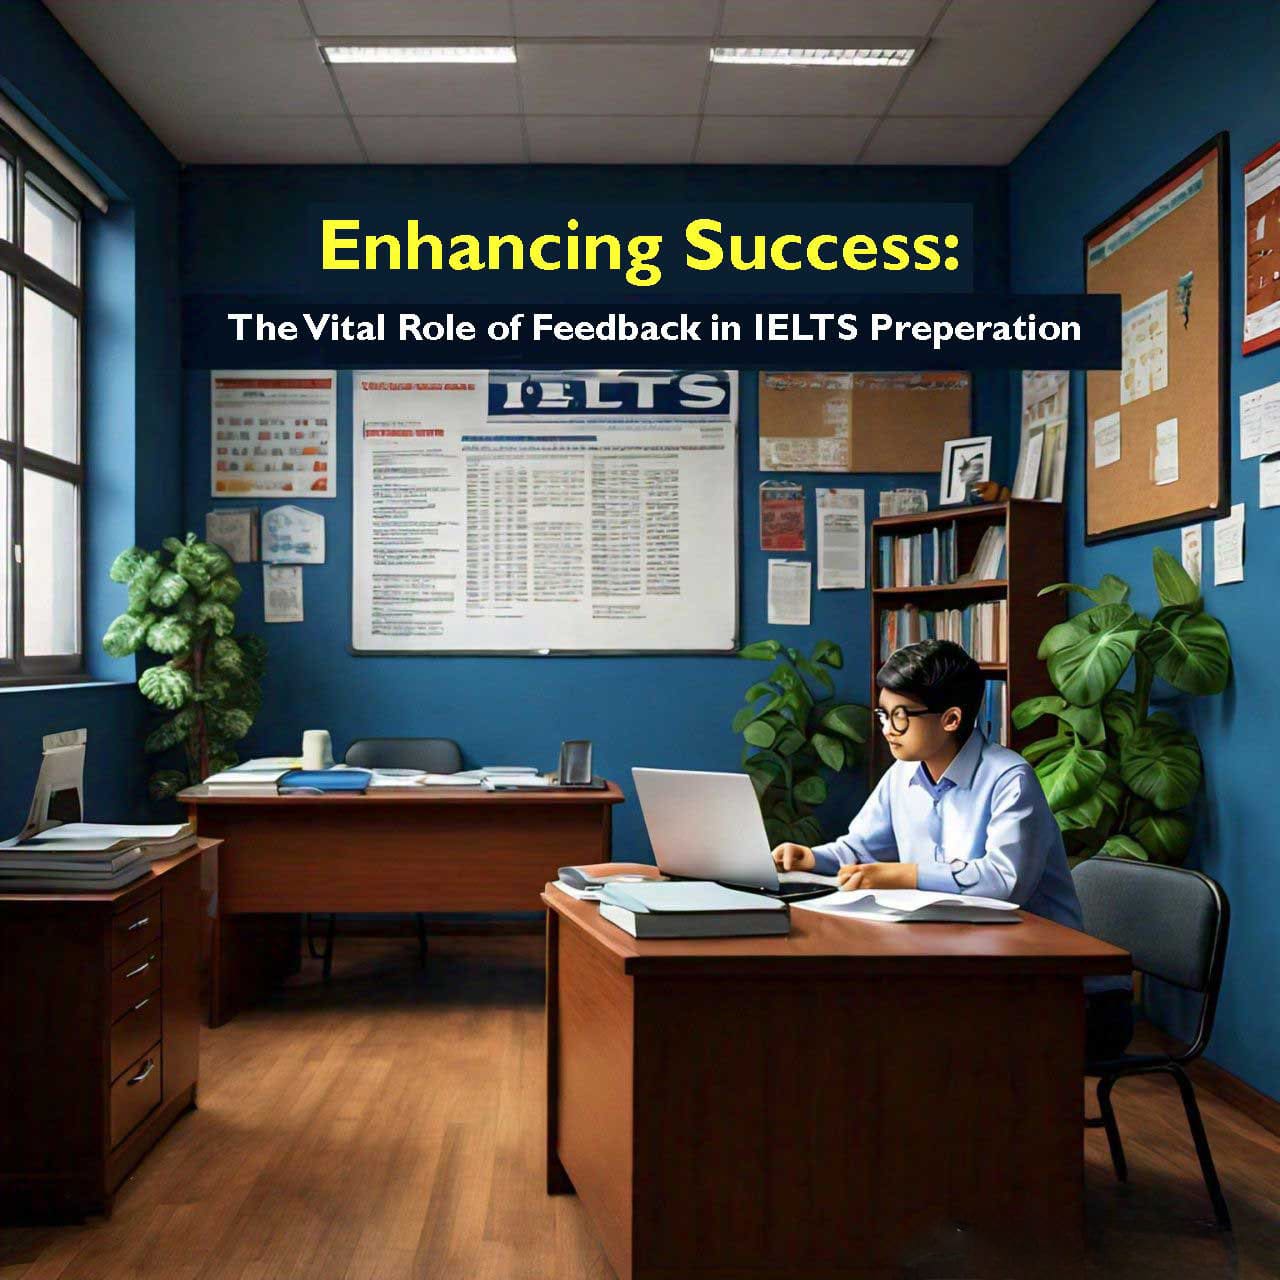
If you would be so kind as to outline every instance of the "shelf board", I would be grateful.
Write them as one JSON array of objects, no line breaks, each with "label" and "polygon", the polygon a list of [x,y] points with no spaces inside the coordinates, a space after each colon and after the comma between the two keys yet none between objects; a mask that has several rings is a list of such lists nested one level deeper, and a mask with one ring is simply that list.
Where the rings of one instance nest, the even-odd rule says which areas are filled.
[{"label": "shelf board", "polygon": [[1005,503],[947,506],[928,511],[876,518],[872,524],[873,533],[885,530],[892,530],[914,525],[924,527],[948,523],[953,520],[962,520],[1002,518],[1006,516],[1010,505]]},{"label": "shelf board", "polygon": [[1007,674],[1008,664],[1003,662],[981,662],[978,664],[984,673],[995,675],[1002,675]]},{"label": "shelf board", "polygon": [[997,579],[948,584],[892,587],[877,587],[873,589],[873,595],[899,598],[917,595],[930,595],[1008,589],[1008,579]]}]

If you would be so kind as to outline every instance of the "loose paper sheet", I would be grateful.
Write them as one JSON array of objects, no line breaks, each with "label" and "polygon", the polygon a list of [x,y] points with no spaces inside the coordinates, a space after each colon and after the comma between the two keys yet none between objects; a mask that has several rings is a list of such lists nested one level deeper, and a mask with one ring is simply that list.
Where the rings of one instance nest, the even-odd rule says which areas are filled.
[{"label": "loose paper sheet", "polygon": [[865,515],[865,491],[861,489],[819,489],[817,493],[818,535],[818,590],[866,587],[865,561],[866,536]]},{"label": "loose paper sheet", "polygon": [[1280,507],[1280,455],[1262,459],[1259,468],[1260,508]]},{"label": "loose paper sheet", "polygon": [[1167,387],[1168,377],[1167,359],[1168,341],[1167,331],[1168,293],[1165,289],[1122,314],[1122,339],[1121,406]]},{"label": "loose paper sheet", "polygon": [[1214,547],[1215,585],[1244,581],[1245,505],[1241,503],[1233,505],[1230,516],[1214,521]]},{"label": "loose paper sheet", "polygon": [[810,597],[812,566],[807,562],[770,559],[768,573],[768,624],[773,625],[810,625]]},{"label": "loose paper sheet", "polygon": [[325,522],[323,516],[293,505],[271,508],[262,516],[262,557],[265,562],[296,564],[323,564],[325,560]]},{"label": "loose paper sheet", "polygon": [[1121,455],[1121,424],[1119,411],[1094,420],[1094,468],[1100,468],[1119,462]]},{"label": "loose paper sheet", "polygon": [[1198,588],[1202,581],[1202,546],[1203,526],[1198,524],[1184,527],[1181,531],[1181,559],[1183,567]]},{"label": "loose paper sheet", "polygon": [[1240,457],[1244,459],[1280,451],[1280,383],[1275,383],[1255,391],[1240,395]]},{"label": "loose paper sheet", "polygon": [[206,513],[205,540],[223,548],[235,563],[249,563],[255,559],[254,550],[253,526],[258,517],[257,508],[223,509]]},{"label": "loose paper sheet", "polygon": [[264,621],[268,623],[283,623],[300,622],[304,621],[303,602],[302,571],[299,566],[283,566],[264,564]]},{"label": "loose paper sheet", "polygon": [[1156,446],[1153,464],[1153,480],[1156,485],[1165,485],[1175,483],[1179,477],[1178,420],[1174,418],[1157,424],[1155,431]]}]

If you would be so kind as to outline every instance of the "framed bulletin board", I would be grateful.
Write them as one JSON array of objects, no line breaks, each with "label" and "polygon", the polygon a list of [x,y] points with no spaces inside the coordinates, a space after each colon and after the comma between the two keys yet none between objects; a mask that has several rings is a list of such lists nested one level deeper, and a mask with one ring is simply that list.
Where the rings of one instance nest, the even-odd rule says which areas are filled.
[{"label": "framed bulletin board", "polygon": [[1084,238],[1085,291],[1120,294],[1122,313],[1122,370],[1090,371],[1086,377],[1084,466],[1086,503],[1086,544],[1225,515],[1229,509],[1229,436],[1225,196],[1227,171],[1226,134],[1220,134],[1192,153]]}]

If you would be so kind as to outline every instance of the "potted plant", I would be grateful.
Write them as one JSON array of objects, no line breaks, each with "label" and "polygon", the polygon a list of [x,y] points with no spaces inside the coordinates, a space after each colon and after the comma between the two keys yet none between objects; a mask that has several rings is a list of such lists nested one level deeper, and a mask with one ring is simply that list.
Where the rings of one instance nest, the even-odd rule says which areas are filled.
[{"label": "potted plant", "polygon": [[[1022,729],[1047,716],[1055,721],[1055,733],[1028,746],[1023,754],[1033,763],[1074,861],[1097,854],[1173,864],[1182,863],[1190,844],[1193,826],[1185,810],[1198,790],[1203,770],[1197,739],[1168,712],[1150,710],[1151,689],[1157,677],[1184,694],[1199,696],[1221,693],[1230,678],[1230,646],[1222,623],[1204,611],[1199,589],[1177,560],[1159,547],[1153,554],[1154,580],[1161,608],[1149,618],[1129,606],[1129,584],[1108,573],[1095,589],[1068,582],[1050,585],[1040,592],[1079,592],[1094,605],[1047,632],[1038,651],[1059,694],[1025,700],[1013,710],[1013,724]],[[1119,686],[1132,667],[1132,688]]]},{"label": "potted plant", "polygon": [[841,647],[828,640],[819,641],[808,656],[773,639],[754,642],[739,651],[742,658],[777,662],[772,673],[746,690],[744,705],[734,716],[731,727],[744,738],[743,768],[751,778],[760,802],[768,837],[773,846],[790,840],[810,846],[821,842],[824,833],[813,811],[829,796],[823,768],[837,774],[861,763],[870,725],[870,712],[865,706],[836,702],[831,670],[843,667]]},{"label": "potted plant", "polygon": [[118,555],[110,568],[110,578],[128,587],[128,608],[108,626],[102,646],[113,657],[127,657],[146,647],[168,660],[142,671],[138,689],[168,716],[146,737],[145,751],[157,755],[182,747],[186,768],[160,769],[149,779],[152,798],[163,799],[237,762],[234,744],[248,734],[261,703],[260,679],[265,665],[265,643],[257,636],[236,634],[233,607],[242,589],[225,551],[188,533],[184,541],[168,537],[157,552],[132,546]]}]

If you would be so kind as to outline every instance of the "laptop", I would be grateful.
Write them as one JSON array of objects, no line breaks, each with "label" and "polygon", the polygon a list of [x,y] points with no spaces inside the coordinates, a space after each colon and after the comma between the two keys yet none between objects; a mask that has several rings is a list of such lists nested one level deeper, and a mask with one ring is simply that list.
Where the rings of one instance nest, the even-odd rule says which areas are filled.
[{"label": "laptop", "polygon": [[778,874],[751,778],[742,774],[633,768],[632,774],[658,867],[670,878],[707,880],[789,901],[818,897],[833,891],[832,884],[819,882],[811,873],[797,872]]}]

